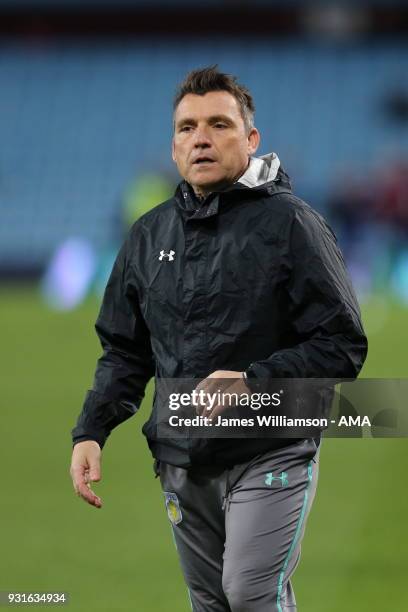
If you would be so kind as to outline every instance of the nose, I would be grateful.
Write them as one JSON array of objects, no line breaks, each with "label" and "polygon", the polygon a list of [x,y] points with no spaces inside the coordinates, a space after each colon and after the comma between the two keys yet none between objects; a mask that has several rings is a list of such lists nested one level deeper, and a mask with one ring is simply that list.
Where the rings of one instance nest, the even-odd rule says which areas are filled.
[{"label": "nose", "polygon": [[209,135],[208,131],[206,127],[198,126],[194,134],[194,147],[197,148],[206,148],[211,147],[212,144]]}]

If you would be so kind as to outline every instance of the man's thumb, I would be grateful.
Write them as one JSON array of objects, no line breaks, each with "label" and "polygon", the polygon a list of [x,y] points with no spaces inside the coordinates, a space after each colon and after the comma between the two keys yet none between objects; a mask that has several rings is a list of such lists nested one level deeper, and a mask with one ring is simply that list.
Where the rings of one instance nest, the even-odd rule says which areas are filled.
[{"label": "man's thumb", "polygon": [[97,465],[94,464],[90,466],[89,477],[91,481],[96,482],[100,481],[101,477],[101,474],[100,465],[96,464]]}]

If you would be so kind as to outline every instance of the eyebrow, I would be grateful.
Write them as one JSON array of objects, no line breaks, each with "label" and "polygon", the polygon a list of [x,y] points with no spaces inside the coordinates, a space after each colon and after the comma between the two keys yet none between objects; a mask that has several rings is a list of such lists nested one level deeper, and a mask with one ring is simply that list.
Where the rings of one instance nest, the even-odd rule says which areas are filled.
[{"label": "eyebrow", "polygon": [[[228,116],[221,114],[213,115],[207,118],[207,123],[213,124],[221,121],[228,124],[233,125],[234,121]],[[196,125],[197,123],[196,119],[186,117],[182,119],[175,124],[177,128],[183,127],[185,125]]]}]

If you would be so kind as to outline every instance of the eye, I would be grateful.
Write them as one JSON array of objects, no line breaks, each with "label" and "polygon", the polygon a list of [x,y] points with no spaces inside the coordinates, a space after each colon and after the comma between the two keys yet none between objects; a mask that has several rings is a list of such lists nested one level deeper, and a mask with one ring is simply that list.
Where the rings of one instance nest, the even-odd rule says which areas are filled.
[{"label": "eye", "polygon": [[221,122],[218,122],[214,124],[214,127],[218,129],[228,128],[226,124]]},{"label": "eye", "polygon": [[183,126],[178,130],[181,132],[189,132],[192,128],[192,126],[186,125],[184,126]]}]

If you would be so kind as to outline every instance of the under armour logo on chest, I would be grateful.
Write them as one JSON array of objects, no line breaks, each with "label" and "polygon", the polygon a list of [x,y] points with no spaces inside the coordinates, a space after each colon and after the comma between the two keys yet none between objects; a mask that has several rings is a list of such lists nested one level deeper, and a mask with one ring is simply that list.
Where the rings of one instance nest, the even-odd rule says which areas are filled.
[{"label": "under armour logo on chest", "polygon": [[171,249],[169,253],[167,253],[163,250],[160,251],[159,260],[161,261],[165,258],[169,259],[167,260],[169,261],[173,261],[174,259],[175,251]]}]

